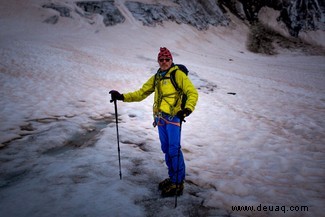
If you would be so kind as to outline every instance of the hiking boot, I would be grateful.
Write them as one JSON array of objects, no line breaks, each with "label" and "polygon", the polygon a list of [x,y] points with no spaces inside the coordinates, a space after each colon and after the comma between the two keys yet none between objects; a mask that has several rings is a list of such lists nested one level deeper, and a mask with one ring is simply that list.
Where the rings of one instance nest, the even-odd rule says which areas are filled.
[{"label": "hiking boot", "polygon": [[161,190],[162,190],[169,185],[173,183],[171,182],[170,178],[168,178],[164,180],[159,183],[158,189]]},{"label": "hiking boot", "polygon": [[162,189],[161,196],[164,197],[171,197],[176,195],[178,196],[182,195],[184,187],[184,182],[179,183],[181,184],[176,185],[175,183],[171,183],[171,184]]}]

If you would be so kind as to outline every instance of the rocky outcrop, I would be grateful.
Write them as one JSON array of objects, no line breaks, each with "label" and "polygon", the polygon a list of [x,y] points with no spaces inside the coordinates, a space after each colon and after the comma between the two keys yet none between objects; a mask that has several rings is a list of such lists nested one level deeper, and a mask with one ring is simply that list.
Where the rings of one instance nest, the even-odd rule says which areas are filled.
[{"label": "rocky outcrop", "polygon": [[[290,35],[297,37],[301,31],[320,30],[325,30],[325,1],[317,0],[225,0],[170,0],[171,4],[167,5],[159,4],[151,4],[134,1],[126,1],[125,6],[132,14],[135,19],[142,22],[143,25],[152,26],[163,23],[165,21],[172,21],[178,23],[188,24],[193,26],[200,30],[205,30],[210,26],[227,25],[230,21],[227,15],[230,11],[242,20],[247,20],[251,23],[255,23],[259,22],[258,15],[262,7],[269,7],[280,12],[277,18],[278,22],[283,22],[286,26]],[[91,17],[91,14],[98,14],[102,16],[105,26],[109,26],[124,22],[125,18],[115,5],[117,3],[112,0],[106,0],[104,1],[84,1],[76,2],[76,7],[80,8],[75,10],[78,14],[87,18]],[[58,11],[61,17],[71,17],[72,9],[63,5],[50,3],[43,6],[43,8],[49,8]],[[60,16],[56,15],[44,21],[55,24]]]},{"label": "rocky outcrop", "polygon": [[123,23],[125,20],[124,16],[121,13],[114,4],[114,1],[89,1],[83,2],[76,2],[76,5],[82,9],[84,12],[85,10],[85,15],[94,14],[99,14],[103,17],[103,21],[105,25],[106,26],[110,26],[114,25],[118,23]]},{"label": "rocky outcrop", "polygon": [[189,0],[185,1],[173,1],[179,5],[177,7],[161,5],[162,4],[148,4],[139,2],[129,1],[125,3],[126,7],[130,10],[135,18],[143,23],[143,25],[151,26],[155,26],[157,24],[161,24],[165,21],[173,21],[180,24],[180,23],[192,25],[193,26],[200,30],[206,29],[211,25],[215,26],[220,25],[227,25],[229,21],[227,17],[223,13],[215,1],[206,1]]},{"label": "rocky outcrop", "polygon": [[44,22],[53,24],[57,23],[60,17],[64,17],[73,18],[71,14],[74,11],[79,15],[88,19],[92,19],[91,18],[93,14],[100,14],[103,18],[103,23],[107,26],[112,26],[121,23],[125,21],[124,17],[114,4],[114,1],[104,1],[87,1],[75,2],[78,9],[73,7],[72,5],[60,4],[49,3],[42,6],[44,8],[51,9],[59,12],[59,15],[54,15],[46,19]]},{"label": "rocky outcrop", "polygon": [[[65,6],[57,4],[52,3],[41,6],[44,8],[51,9],[52,9],[60,13],[60,17],[67,17],[71,18],[71,9]],[[59,19],[59,15],[54,15],[43,21],[46,23],[55,24],[57,23]]]},{"label": "rocky outcrop", "polygon": [[318,1],[319,0],[297,0],[292,2],[283,4],[280,15],[278,20],[285,23],[291,35],[297,37],[300,31],[312,31],[320,29],[321,30],[325,30],[325,16],[324,11]]},{"label": "rocky outcrop", "polygon": [[45,8],[52,9],[59,12],[60,16],[63,17],[71,17],[71,9],[63,5],[51,3],[49,4],[44,5],[41,7]]},{"label": "rocky outcrop", "polygon": [[318,0],[293,0],[295,1],[287,0],[220,0],[221,7],[225,10],[225,8],[229,8],[230,11],[235,14],[240,18],[248,21],[252,23],[258,22],[258,15],[262,7],[269,7],[275,10],[280,11],[280,16],[276,19],[280,22],[283,22],[286,26],[291,36],[297,37],[300,31],[304,31],[325,30],[325,5],[324,1]]}]

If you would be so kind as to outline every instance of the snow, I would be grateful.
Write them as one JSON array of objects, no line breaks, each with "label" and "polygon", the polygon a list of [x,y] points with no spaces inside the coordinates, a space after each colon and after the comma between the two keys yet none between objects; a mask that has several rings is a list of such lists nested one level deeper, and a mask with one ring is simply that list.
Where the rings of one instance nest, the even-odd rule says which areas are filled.
[{"label": "snow", "polygon": [[[57,12],[40,7],[47,1],[35,0],[26,2],[17,0],[2,3],[0,7],[0,81],[1,85],[0,112],[0,210],[1,216],[11,217],[30,216],[252,216],[322,216],[325,196],[325,138],[324,133],[325,97],[325,56],[306,56],[294,53],[283,53],[276,56],[266,56],[249,53],[245,47],[247,28],[238,21],[231,24],[231,28],[214,27],[204,33],[188,26],[169,23],[154,28],[131,25],[134,20],[111,27],[104,27],[98,15],[93,26],[72,11],[72,18],[60,17],[58,23],[53,25],[42,22]],[[114,89],[124,92],[136,90],[157,70],[156,56],[160,46],[167,46],[173,53],[175,62],[184,64],[191,70],[190,77],[199,91],[199,100],[196,109],[183,126],[182,143],[187,169],[187,174],[184,195],[178,198],[178,207],[174,210],[174,198],[160,198],[157,183],[168,176],[156,129],[152,127],[152,96],[139,103],[118,103],[120,144],[121,148],[122,181],[119,176],[116,129],[113,103],[109,102],[109,90]],[[248,211],[234,212],[231,206],[286,206],[285,211]],[[308,211],[286,211],[291,206],[308,206]],[[65,3],[73,7],[70,0]]]}]

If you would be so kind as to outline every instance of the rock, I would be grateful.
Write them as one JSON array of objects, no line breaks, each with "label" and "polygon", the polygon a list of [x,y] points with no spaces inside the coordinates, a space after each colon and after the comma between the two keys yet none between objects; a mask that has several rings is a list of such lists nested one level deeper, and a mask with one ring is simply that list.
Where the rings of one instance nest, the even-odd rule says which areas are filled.
[{"label": "rock", "polygon": [[76,2],[77,6],[83,9],[86,13],[94,14],[99,14],[103,17],[103,21],[106,27],[107,26],[112,26],[119,23],[123,23],[125,20],[125,18],[117,8],[114,4],[114,1],[97,1],[99,2],[93,1],[84,1],[80,2]]},{"label": "rock", "polygon": [[143,25],[151,26],[155,26],[157,24],[161,24],[165,21],[173,21],[177,23],[189,24],[195,27],[200,30],[207,29],[209,25],[217,26],[218,25],[228,25],[229,21],[227,17],[223,13],[215,1],[209,0],[204,1],[190,0],[181,0],[179,1],[173,1],[179,5],[179,7],[169,6],[158,4],[151,4],[136,2],[129,1],[125,3],[126,6],[131,12],[135,18],[143,23]]},{"label": "rock", "polygon": [[28,123],[28,124],[21,126],[20,127],[21,130],[24,131],[34,131],[35,130],[31,123]]},{"label": "rock", "polygon": [[44,5],[41,7],[45,8],[49,8],[55,10],[59,12],[61,17],[71,17],[70,12],[71,14],[71,9],[70,9],[67,7],[60,5],[52,3]]},{"label": "rock", "polygon": [[286,26],[291,36],[298,37],[300,31],[306,31],[325,30],[325,2],[320,0],[298,0],[294,1],[288,0],[226,0],[220,0],[221,8],[227,7],[233,13],[238,17],[245,19],[252,23],[258,22],[258,13],[260,12],[261,8],[266,6],[278,11],[280,11],[280,16],[276,19],[280,22],[283,22]]},{"label": "rock", "polygon": [[288,4],[284,4],[281,10],[280,16],[279,16],[278,20],[286,24],[290,34],[295,37],[298,37],[300,31],[314,31],[319,29],[321,30],[325,30],[325,26],[324,24],[325,18],[324,9],[322,10],[318,1],[319,0],[303,0],[299,1],[292,1]]},{"label": "rock", "polygon": [[58,22],[59,18],[59,16],[57,15],[53,15],[55,16],[52,16],[48,18],[45,20],[43,21],[46,23],[52,24],[56,24]]}]

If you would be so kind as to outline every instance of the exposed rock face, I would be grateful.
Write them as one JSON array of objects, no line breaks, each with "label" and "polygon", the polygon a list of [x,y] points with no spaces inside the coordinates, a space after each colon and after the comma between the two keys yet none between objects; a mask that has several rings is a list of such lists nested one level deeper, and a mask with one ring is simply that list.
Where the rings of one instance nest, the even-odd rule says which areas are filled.
[{"label": "exposed rock face", "polygon": [[51,3],[49,4],[47,4],[42,6],[43,8],[47,8],[55,10],[59,12],[61,17],[71,17],[70,12],[71,14],[71,9],[66,7],[62,5]]},{"label": "exposed rock face", "polygon": [[215,1],[209,0],[204,1],[202,0],[197,0],[177,1],[173,1],[178,4],[178,7],[167,6],[158,4],[145,4],[145,3],[129,1],[125,3],[127,7],[132,13],[134,17],[140,21],[145,25],[150,26],[155,26],[158,22],[158,24],[169,20],[178,23],[190,24],[200,30],[207,29],[209,25],[217,26],[218,25],[227,25],[229,21],[218,6]]},{"label": "exposed rock face", "polygon": [[[49,4],[41,6],[44,8],[52,9],[59,12],[60,16],[63,17],[70,17],[71,19],[71,9],[68,8],[64,6],[52,3]],[[54,15],[44,20],[44,22],[52,24],[56,24],[58,22],[59,18],[59,16],[58,15]]]},{"label": "exposed rock face", "polygon": [[[300,31],[321,30],[325,30],[325,1],[321,0],[169,0],[175,6],[168,6],[161,4],[150,4],[134,1],[126,1],[125,5],[135,18],[140,21],[145,25],[150,26],[154,26],[157,24],[161,24],[165,21],[173,21],[177,23],[182,23],[191,25],[200,30],[205,30],[211,25],[215,26],[220,25],[228,25],[230,20],[227,15],[227,11],[231,12],[241,19],[254,23],[258,23],[258,14],[262,7],[269,7],[281,12],[280,16],[276,19],[280,22],[284,22],[287,27],[289,32],[292,36],[298,37]],[[76,7],[84,11],[81,14],[76,8],[75,10],[78,14],[86,17],[92,14],[99,14],[103,17],[103,21],[106,26],[109,26],[124,22],[125,18],[115,5],[115,1],[111,0],[103,1],[84,1],[76,2]],[[50,8],[59,12],[61,17],[71,17],[72,9],[63,5],[50,3],[43,6],[45,8]],[[56,24],[59,18],[57,14],[55,16],[48,18],[45,22]]]},{"label": "exposed rock face", "polygon": [[125,20],[124,16],[121,13],[114,4],[114,1],[89,1],[85,2],[76,2],[77,6],[83,9],[86,13],[87,14],[99,14],[103,17],[103,21],[105,25],[106,26],[110,26],[114,25],[118,23],[123,23]]},{"label": "exposed rock face", "polygon": [[286,24],[290,35],[297,37],[300,31],[321,30],[325,30],[325,5],[324,1],[320,0],[220,0],[219,2],[222,8],[227,7],[231,12],[235,14],[239,17],[247,20],[251,22],[251,23],[258,22],[258,14],[261,8],[266,6],[274,9],[280,11],[280,16],[278,17],[278,21],[281,21]]},{"label": "exposed rock face", "polygon": [[278,19],[279,21],[283,21],[286,25],[291,35],[297,37],[300,31],[319,30],[317,29],[325,30],[325,19],[324,8],[322,9],[320,4],[319,4],[318,0],[297,0],[289,3],[284,3],[281,12],[280,16]]}]

